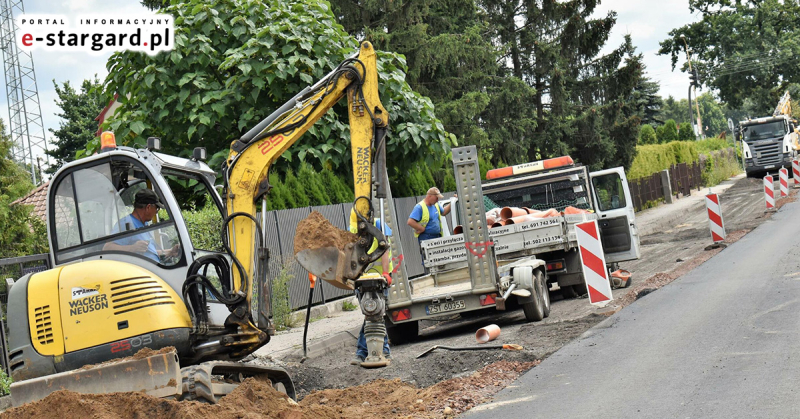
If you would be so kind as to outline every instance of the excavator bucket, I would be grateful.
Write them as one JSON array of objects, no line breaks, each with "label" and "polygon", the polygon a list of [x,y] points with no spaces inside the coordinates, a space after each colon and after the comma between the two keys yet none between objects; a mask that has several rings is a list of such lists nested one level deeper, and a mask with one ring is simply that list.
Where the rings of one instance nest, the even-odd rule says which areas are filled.
[{"label": "excavator bucket", "polygon": [[[353,290],[353,278],[348,278],[347,272],[351,270],[346,269],[348,262],[351,258],[343,251],[335,247],[323,247],[325,248],[303,250],[296,255],[297,260],[307,271],[328,282],[337,288]],[[351,254],[354,246],[351,245],[346,248]]]},{"label": "excavator bucket", "polygon": [[[370,264],[378,260],[388,247],[388,243],[383,233],[370,221],[372,212],[370,200],[365,200],[369,205],[369,218],[356,213],[359,219],[357,226],[356,241],[345,244],[342,248],[331,246],[316,248],[307,248],[300,251],[295,247],[297,261],[309,272],[339,288],[350,290],[354,290],[354,282]],[[299,224],[296,233],[296,247],[298,235],[304,238],[303,243],[314,242],[316,238],[332,235],[336,236],[339,230],[328,222],[320,213],[313,213]],[[373,242],[378,244],[371,253],[366,252]],[[354,208],[359,199],[366,198],[360,197],[354,203]],[[310,220],[309,224],[303,224]]]}]

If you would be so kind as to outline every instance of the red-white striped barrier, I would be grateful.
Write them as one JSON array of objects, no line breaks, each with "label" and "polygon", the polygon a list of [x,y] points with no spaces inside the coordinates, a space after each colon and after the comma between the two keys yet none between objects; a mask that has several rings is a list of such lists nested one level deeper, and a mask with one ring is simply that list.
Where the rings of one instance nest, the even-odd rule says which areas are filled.
[{"label": "red-white striped barrier", "polygon": [[713,242],[716,243],[724,241],[726,235],[718,194],[708,194],[706,197],[706,204],[712,238]]},{"label": "red-white striped barrier", "polygon": [[766,209],[770,210],[775,208],[774,189],[774,181],[772,176],[768,175],[763,178],[764,180],[764,187],[766,203]]},{"label": "red-white striped barrier", "polygon": [[800,160],[796,159],[795,158],[792,162],[792,166],[794,183],[795,187],[799,187],[797,186],[800,185]]},{"label": "red-white striped barrier", "polygon": [[591,304],[603,303],[613,299],[612,295],[611,286],[608,276],[602,245],[599,236],[598,226],[596,219],[592,221],[576,224],[576,232],[583,272],[587,288],[589,299]]},{"label": "red-white striped barrier", "polygon": [[782,168],[779,170],[780,190],[780,197],[782,198],[788,196],[788,171],[786,168]]}]

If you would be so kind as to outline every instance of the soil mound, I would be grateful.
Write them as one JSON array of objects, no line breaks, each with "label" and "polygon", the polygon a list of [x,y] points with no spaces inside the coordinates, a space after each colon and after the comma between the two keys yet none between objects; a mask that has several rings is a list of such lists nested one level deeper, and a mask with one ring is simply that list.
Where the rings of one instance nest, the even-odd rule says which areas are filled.
[{"label": "soil mound", "polygon": [[13,418],[47,419],[56,417],[61,418],[125,419],[144,418],[234,419],[243,418],[255,419],[268,418],[290,419],[311,418],[329,419],[340,418],[438,418],[458,414],[486,400],[526,371],[540,362],[514,362],[502,361],[491,364],[467,377],[453,378],[422,390],[398,379],[391,380],[381,379],[355,387],[314,392],[297,404],[267,383],[253,379],[247,379],[235,390],[214,406],[197,402],[180,402],[157,398],[141,393],[81,394],[62,390],[53,393],[43,400],[8,410],[0,415],[0,419]]},{"label": "soil mound", "polygon": [[327,247],[334,247],[343,250],[347,244],[356,242],[357,236],[350,232],[341,230],[332,225],[321,213],[314,211],[305,219],[300,221],[297,226],[294,241],[294,253],[296,254],[303,250],[316,249]]},{"label": "soil mound", "polygon": [[180,402],[157,398],[140,393],[82,394],[62,390],[53,393],[43,400],[14,408],[3,413],[0,418],[28,418],[32,419],[61,418],[123,419],[153,418],[222,419],[254,418],[278,418],[282,419],[299,418],[335,419],[341,416],[332,409],[324,406],[314,406],[300,407],[284,394],[278,392],[268,384],[254,379],[247,379],[243,384],[215,405],[210,405],[197,402]]}]

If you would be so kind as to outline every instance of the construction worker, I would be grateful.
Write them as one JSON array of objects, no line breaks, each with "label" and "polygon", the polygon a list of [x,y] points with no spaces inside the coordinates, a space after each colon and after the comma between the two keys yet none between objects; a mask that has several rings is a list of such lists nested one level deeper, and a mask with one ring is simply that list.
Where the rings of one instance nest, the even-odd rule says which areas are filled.
[{"label": "construction worker", "polygon": [[442,217],[450,213],[452,206],[448,202],[444,207],[437,202],[445,197],[441,193],[438,188],[433,187],[428,190],[425,198],[415,205],[408,219],[407,224],[412,227],[420,245],[420,252],[424,261],[424,255],[422,251],[421,242],[427,240],[443,236],[442,221]]},{"label": "construction worker", "polygon": [[[135,193],[132,213],[122,218],[112,229],[112,233],[116,233],[143,228],[153,219],[159,210],[165,207],[155,192],[149,189],[143,189]],[[115,240],[104,245],[104,250],[114,250],[141,254],[156,262],[160,262],[160,257],[173,257],[180,254],[180,245],[177,244],[168,250],[161,250],[157,248],[151,232],[144,232]]]},{"label": "construction worker", "polygon": [[[366,274],[372,272],[381,274],[390,286],[392,282],[391,273],[393,269],[391,259],[391,251],[389,248],[381,257],[381,261],[380,266],[370,265],[365,271]],[[360,365],[366,358],[368,354],[364,327],[366,323],[362,322],[362,326],[358,337],[356,354],[350,365]],[[349,229],[354,235],[357,231],[357,224],[358,220],[356,216],[355,209],[351,209]],[[392,235],[392,231],[387,225],[383,230],[380,218],[375,218],[374,225],[384,233],[388,241]],[[387,359],[391,359],[388,337],[384,336],[383,354]],[[376,238],[367,253],[373,253],[377,249],[378,243]],[[356,289],[356,295],[360,302],[361,297]],[[385,292],[385,296],[388,296],[388,288]]]}]

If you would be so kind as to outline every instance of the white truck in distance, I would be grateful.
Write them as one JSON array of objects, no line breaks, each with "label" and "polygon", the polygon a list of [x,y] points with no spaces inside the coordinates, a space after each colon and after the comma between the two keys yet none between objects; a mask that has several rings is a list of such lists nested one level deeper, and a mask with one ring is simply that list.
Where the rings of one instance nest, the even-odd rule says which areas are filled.
[{"label": "white truck in distance", "polygon": [[[571,165],[535,173],[536,164],[517,165],[516,173],[506,177],[481,183],[475,147],[461,147],[453,150],[458,200],[451,225],[463,225],[462,233],[423,242],[424,263],[430,274],[414,278],[397,278],[392,286],[388,300],[387,330],[392,341],[398,343],[415,337],[418,331],[418,321],[452,314],[493,307],[503,311],[512,294],[522,308],[528,321],[537,321],[549,315],[550,305],[548,290],[550,284],[557,283],[567,298],[586,293],[574,227],[576,223],[597,219],[607,264],[615,268],[618,262],[639,259],[639,241],[630,191],[622,167],[589,173],[585,166]],[[485,201],[501,207],[525,207],[543,210],[551,208],[562,211],[568,206],[590,210],[586,213],[562,215],[493,228],[487,224]]]}]

